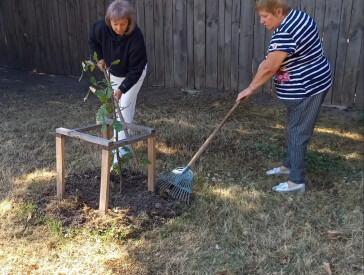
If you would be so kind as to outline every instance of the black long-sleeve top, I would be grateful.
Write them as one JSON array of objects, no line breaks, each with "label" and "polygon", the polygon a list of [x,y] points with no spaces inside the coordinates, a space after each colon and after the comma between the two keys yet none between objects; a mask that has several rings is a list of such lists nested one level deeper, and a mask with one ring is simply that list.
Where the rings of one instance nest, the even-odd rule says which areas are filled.
[{"label": "black long-sleeve top", "polygon": [[120,60],[120,63],[111,67],[111,72],[114,76],[121,77],[126,77],[119,87],[119,89],[125,94],[139,79],[147,63],[147,57],[143,34],[137,24],[131,34],[119,36],[113,31],[111,27],[106,24],[104,19],[99,19],[92,27],[89,36],[89,45],[93,53],[96,52],[99,60],[103,59],[106,63],[107,67],[109,67],[113,61]]}]

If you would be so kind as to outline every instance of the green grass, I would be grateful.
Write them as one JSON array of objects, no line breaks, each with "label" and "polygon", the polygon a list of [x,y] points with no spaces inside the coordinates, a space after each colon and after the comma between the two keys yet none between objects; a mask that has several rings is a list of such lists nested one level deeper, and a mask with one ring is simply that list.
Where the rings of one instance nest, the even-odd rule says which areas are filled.
[{"label": "green grass", "polygon": [[[323,267],[324,262],[328,262],[334,274],[361,274],[363,265],[363,125],[358,118],[359,113],[323,108],[307,153],[307,191],[302,194],[275,194],[270,188],[285,180],[285,176],[268,177],[264,174],[267,169],[281,165],[285,152],[285,109],[276,102],[262,106],[255,105],[253,100],[243,103],[224,126],[193,168],[195,179],[191,206],[180,216],[169,220],[161,226],[142,233],[133,238],[125,238],[134,228],[125,226],[110,213],[103,218],[85,204],[84,209],[89,215],[81,228],[63,227],[60,221],[51,216],[58,207],[72,212],[78,204],[77,198],[69,197],[60,202],[55,202],[55,127],[73,128],[94,123],[99,102],[91,96],[83,103],[84,92],[78,91],[77,80],[65,80],[65,87],[73,87],[74,91],[62,93],[30,86],[25,98],[10,91],[1,91],[9,100],[1,102],[0,115],[3,119],[0,140],[0,263],[4,271],[13,274],[203,274],[327,274]],[[211,99],[203,93],[196,95],[185,95],[174,89],[144,88],[138,98],[135,123],[155,128],[157,139],[157,173],[186,165],[215,127],[234,104],[235,96],[224,94]],[[66,174],[82,173],[90,169],[100,169],[100,151],[98,147],[77,140],[66,139]],[[139,143],[138,151],[146,153],[146,144]],[[41,76],[40,81],[53,81],[47,76]],[[19,105],[20,98],[25,101]]]}]

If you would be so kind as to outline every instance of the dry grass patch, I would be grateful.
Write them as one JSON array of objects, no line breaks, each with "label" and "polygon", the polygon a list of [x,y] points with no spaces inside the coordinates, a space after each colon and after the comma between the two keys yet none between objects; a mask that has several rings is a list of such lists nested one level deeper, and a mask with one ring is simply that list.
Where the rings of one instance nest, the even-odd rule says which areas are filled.
[{"label": "dry grass patch", "polygon": [[[329,263],[334,274],[362,274],[363,265],[363,125],[357,112],[323,108],[307,156],[307,191],[303,194],[274,194],[271,187],[286,179],[284,176],[266,177],[265,170],[280,165],[285,153],[285,109],[270,95],[262,93],[239,107],[193,168],[195,180],[191,205],[186,209],[181,209],[160,197],[155,197],[154,205],[142,208],[148,194],[139,189],[127,197],[118,194],[119,189],[116,180],[111,187],[111,209],[106,217],[97,216],[98,184],[97,172],[100,166],[100,148],[77,140],[66,139],[67,197],[59,201],[55,196],[55,127],[73,128],[94,123],[98,103],[94,97],[83,103],[87,83],[79,84],[75,79],[11,71],[9,75],[1,68],[0,89],[0,116],[4,118],[0,131],[0,264],[4,274],[326,274],[323,263]],[[198,95],[184,95],[175,89],[143,88],[139,96],[135,123],[157,129],[157,171],[162,172],[186,165],[215,127],[234,104],[235,95],[206,91]],[[127,181],[132,182],[133,176],[130,172],[138,169],[145,174],[145,167],[126,166]],[[138,143],[137,148],[141,154],[146,154],[146,143]],[[132,209],[133,203],[138,203],[139,210]]]}]

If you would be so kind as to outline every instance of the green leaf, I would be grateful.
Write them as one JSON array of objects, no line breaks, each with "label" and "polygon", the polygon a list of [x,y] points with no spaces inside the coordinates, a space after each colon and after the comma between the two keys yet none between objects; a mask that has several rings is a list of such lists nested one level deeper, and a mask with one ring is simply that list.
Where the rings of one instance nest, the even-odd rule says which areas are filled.
[{"label": "green leaf", "polygon": [[[104,124],[105,122],[105,120],[107,116],[107,108],[106,104],[103,104],[100,108],[97,113],[97,121],[98,123],[102,123]],[[103,129],[102,131],[103,133],[105,129]],[[105,126],[106,128],[106,123]],[[104,127],[104,125],[102,126]]]},{"label": "green leaf", "polygon": [[96,66],[95,65],[91,65],[90,70],[92,72],[93,72]]},{"label": "green leaf", "polygon": [[[108,95],[106,95],[104,90],[96,90],[95,93],[99,98],[102,104],[103,103],[107,103],[109,98],[106,96]],[[110,111],[107,111],[107,113],[110,113]]]},{"label": "green leaf", "polygon": [[115,112],[114,111],[114,107],[112,103],[111,105],[110,101],[107,105],[107,110],[108,114]]},{"label": "green leaf", "polygon": [[92,76],[90,79],[90,80],[93,85],[97,85],[97,81],[96,81],[95,77]]},{"label": "green leaf", "polygon": [[129,153],[131,152],[130,148],[126,146],[121,147],[123,148],[123,150]]},{"label": "green leaf", "polygon": [[114,127],[115,131],[120,132],[123,128],[123,126],[120,122],[120,121],[114,119],[112,125]]},{"label": "green leaf", "polygon": [[99,62],[96,50],[93,55],[93,58],[97,64]]},{"label": "green leaf", "polygon": [[116,163],[112,165],[112,169],[117,175],[121,175],[121,173],[119,165]]},{"label": "green leaf", "polygon": [[111,98],[114,92],[112,88],[109,87],[104,90],[104,91],[106,95],[107,98]]},{"label": "green leaf", "polygon": [[89,66],[87,63],[83,62],[82,63],[82,67],[84,72],[86,72],[88,70]]},{"label": "green leaf", "polygon": [[143,159],[139,159],[138,162],[143,165],[147,165],[151,164],[151,160],[150,162],[147,158],[141,158]]},{"label": "green leaf", "polygon": [[[130,162],[131,158],[131,154],[129,153],[125,154],[124,154],[121,159],[121,164],[128,164]],[[123,147],[124,151],[126,147]]]},{"label": "green leaf", "polygon": [[107,87],[109,86],[109,84],[107,80],[105,79],[102,80],[104,85]]},{"label": "green leaf", "polygon": [[105,96],[105,92],[102,90],[97,90],[94,92],[95,94],[96,95],[99,97]]},{"label": "green leaf", "polygon": [[119,59],[114,61],[110,64],[112,65],[116,65],[120,63],[120,60]]}]

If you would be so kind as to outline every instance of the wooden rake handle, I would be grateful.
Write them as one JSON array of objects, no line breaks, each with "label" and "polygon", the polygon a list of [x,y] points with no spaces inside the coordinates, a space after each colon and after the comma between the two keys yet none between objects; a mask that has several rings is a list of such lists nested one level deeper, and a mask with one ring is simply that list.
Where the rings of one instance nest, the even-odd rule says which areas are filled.
[{"label": "wooden rake handle", "polygon": [[197,160],[204,151],[208,145],[216,135],[217,133],[225,123],[227,120],[238,106],[241,102],[242,100],[238,101],[237,101],[230,111],[227,114],[224,118],[220,123],[221,124],[217,125],[215,129],[212,133],[204,143],[193,157],[188,164],[189,167],[192,167]]}]

